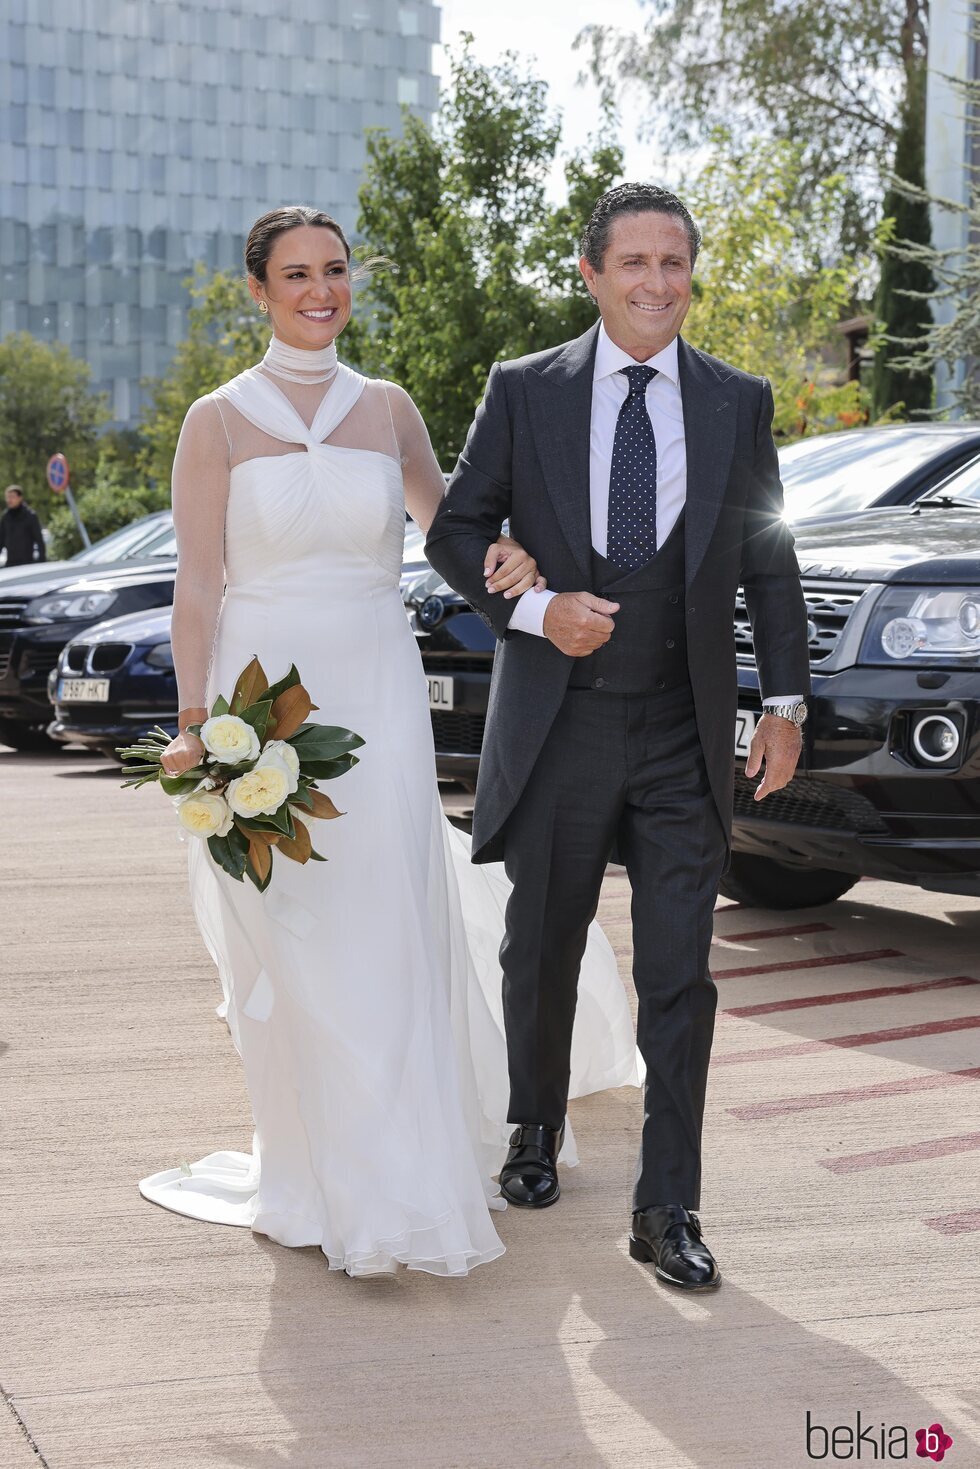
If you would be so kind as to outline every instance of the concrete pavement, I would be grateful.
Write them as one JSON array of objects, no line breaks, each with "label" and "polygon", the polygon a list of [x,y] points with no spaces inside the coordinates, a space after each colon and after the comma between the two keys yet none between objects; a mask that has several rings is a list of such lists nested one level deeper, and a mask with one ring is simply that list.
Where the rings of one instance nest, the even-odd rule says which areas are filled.
[{"label": "concrete pavement", "polygon": [[[329,1272],[315,1250],[287,1251],[249,1233],[185,1221],[141,1201],[137,1178],[220,1146],[248,1148],[251,1128],[241,1072],[225,1029],[213,1016],[218,986],[191,919],[170,811],[156,792],[121,792],[117,772],[83,754],[31,757],[0,751],[2,1200],[0,1465],[14,1469],[360,1469],[552,1469],[751,1469],[805,1465],[824,1448],[823,1432],[837,1427],[838,1460],[861,1420],[863,1464],[903,1427],[916,1460],[914,1430],[940,1421],[954,1442],[944,1461],[954,1469],[980,1464],[980,1186],[980,903],[869,882],[828,908],[788,914],[719,905],[713,960],[721,1002],[707,1116],[703,1225],[726,1277],[716,1297],[670,1294],[626,1255],[627,1205],[639,1119],[638,1094],[628,1089],[573,1104],[583,1167],[565,1173],[561,1204],[541,1215],[510,1210],[498,1221],[508,1254],[459,1283],[414,1274],[360,1283]],[[629,977],[628,885],[611,871],[600,914]]]}]

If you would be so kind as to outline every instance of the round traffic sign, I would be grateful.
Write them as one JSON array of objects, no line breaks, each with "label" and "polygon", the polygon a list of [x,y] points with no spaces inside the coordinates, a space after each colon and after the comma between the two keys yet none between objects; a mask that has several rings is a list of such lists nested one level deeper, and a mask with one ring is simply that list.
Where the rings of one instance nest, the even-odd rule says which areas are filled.
[{"label": "round traffic sign", "polygon": [[65,492],[69,483],[69,465],[63,453],[56,453],[49,459],[46,470],[47,482],[53,491],[60,494]]}]

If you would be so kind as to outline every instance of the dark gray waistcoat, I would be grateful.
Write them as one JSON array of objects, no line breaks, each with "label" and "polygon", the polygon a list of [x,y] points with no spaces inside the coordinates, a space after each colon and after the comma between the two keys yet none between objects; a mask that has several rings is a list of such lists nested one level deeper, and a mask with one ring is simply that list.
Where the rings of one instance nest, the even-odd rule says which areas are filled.
[{"label": "dark gray waistcoat", "polygon": [[588,657],[575,659],[568,687],[587,688],[614,693],[648,694],[673,689],[689,682],[685,617],[685,555],[684,516],[683,511],[666,541],[647,565],[626,573],[592,550],[593,593],[620,604],[620,611],[614,614],[615,630],[609,642]]}]

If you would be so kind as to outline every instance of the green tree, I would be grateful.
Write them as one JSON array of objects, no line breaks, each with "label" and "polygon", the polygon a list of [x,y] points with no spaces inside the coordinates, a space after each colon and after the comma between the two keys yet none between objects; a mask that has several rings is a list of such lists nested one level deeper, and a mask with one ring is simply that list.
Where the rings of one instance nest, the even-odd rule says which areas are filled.
[{"label": "green tree", "polygon": [[104,397],[92,391],[90,368],[61,343],[42,343],[27,333],[13,333],[0,342],[0,471],[4,483],[19,483],[44,522],[60,499],[48,489],[45,474],[46,463],[54,452],[63,452],[69,461],[73,489],[83,487],[97,464],[97,432],[109,417]]},{"label": "green tree", "polygon": [[577,273],[577,239],[596,198],[621,176],[622,152],[606,132],[591,148],[564,162],[566,198],[559,206],[550,206],[544,193],[560,142],[560,123],[549,115],[545,83],[521,71],[512,53],[491,67],[475,61],[468,38],[452,65],[450,83],[433,131],[406,111],[400,138],[382,130],[368,135],[367,179],[360,193],[359,232],[391,263],[369,275],[360,307],[344,336],[344,354],[365,371],[398,381],[413,397],[427,423],[438,456],[447,468],[455,461],[493,361],[550,346],[581,333],[595,320],[595,310]]},{"label": "green tree", "polygon": [[647,21],[639,35],[602,25],[589,27],[579,39],[590,50],[593,73],[612,93],[624,84],[641,86],[651,99],[650,131],[671,155],[701,144],[719,124],[728,127],[741,144],[761,138],[787,141],[799,149],[798,183],[802,200],[820,181],[840,173],[846,177],[830,227],[845,250],[867,247],[899,129],[907,78],[926,53],[928,0],[701,0],[646,0]]},{"label": "green tree", "polygon": [[874,312],[883,330],[874,361],[873,396],[876,414],[900,406],[905,418],[930,411],[933,398],[932,372],[925,366],[908,366],[908,355],[924,345],[932,319],[929,302],[936,285],[926,257],[932,238],[928,203],[921,195],[909,194],[907,184],[923,191],[925,184],[925,65],[920,63],[910,74],[905,116],[896,149],[894,167],[896,178],[886,194],[883,210],[890,236],[916,248],[916,254],[884,248]]},{"label": "green tree", "polygon": [[164,376],[149,384],[152,398],[144,413],[141,426],[143,446],[137,459],[143,475],[157,486],[169,486],[173,458],[184,416],[192,403],[247,367],[253,366],[264,354],[271,334],[266,320],[259,315],[242,276],[219,272],[211,275],[200,265],[187,283],[192,300],[187,332]]},{"label": "green tree", "polygon": [[695,345],[745,370],[770,378],[775,397],[775,432],[781,436],[795,436],[855,425],[866,418],[867,398],[857,383],[838,384],[840,340],[835,328],[850,299],[852,283],[863,262],[848,256],[829,266],[814,260],[800,244],[808,222],[819,232],[836,216],[846,184],[840,176],[827,179],[810,193],[805,207],[800,203],[799,176],[805,165],[800,149],[786,142],[770,141],[741,150],[724,130],[713,135],[711,154],[697,174],[684,184],[684,193],[704,234],[704,247],[695,273],[692,305],[684,333]]}]

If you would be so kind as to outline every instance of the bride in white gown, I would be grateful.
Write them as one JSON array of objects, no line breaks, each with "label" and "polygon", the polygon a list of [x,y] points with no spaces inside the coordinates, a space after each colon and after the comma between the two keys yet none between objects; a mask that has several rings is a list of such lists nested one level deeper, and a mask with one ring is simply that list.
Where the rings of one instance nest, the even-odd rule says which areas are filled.
[{"label": "bride in white gown", "polygon": [[[359,764],[331,790],[344,818],[317,826],[317,844],[328,864],[278,862],[266,893],[228,878],[191,837],[190,880],[196,919],[222,979],[227,1021],[244,1065],[255,1131],[253,1154],[222,1152],[142,1181],[144,1197],[191,1217],[249,1227],[288,1246],[319,1246],[332,1266],[357,1276],[410,1267],[457,1277],[504,1251],[487,1209],[501,1206],[491,1181],[506,1150],[508,1085],[497,954],[508,887],[500,869],[470,866],[467,842],[441,816],[425,680],[399,591],[406,508],[425,529],[445,488],[421,418],[408,395],[390,383],[368,380],[338,362],[333,343],[351,315],[349,249],[337,224],[313,210],[284,209],[258,220],[245,249],[250,288],[276,333],[264,361],[191,406],[174,463],[173,498],[179,553],[172,636],[184,730],[257,654],[270,680],[296,663],[323,722],[352,728],[366,740]],[[573,1095],[637,1081],[628,1007],[609,946],[594,926],[581,984],[573,1062]],[[165,751],[164,765],[175,772],[197,764],[201,745],[184,732]],[[497,576],[532,568],[534,563],[516,551]],[[574,1163],[574,1140],[567,1140],[563,1159]]]}]

